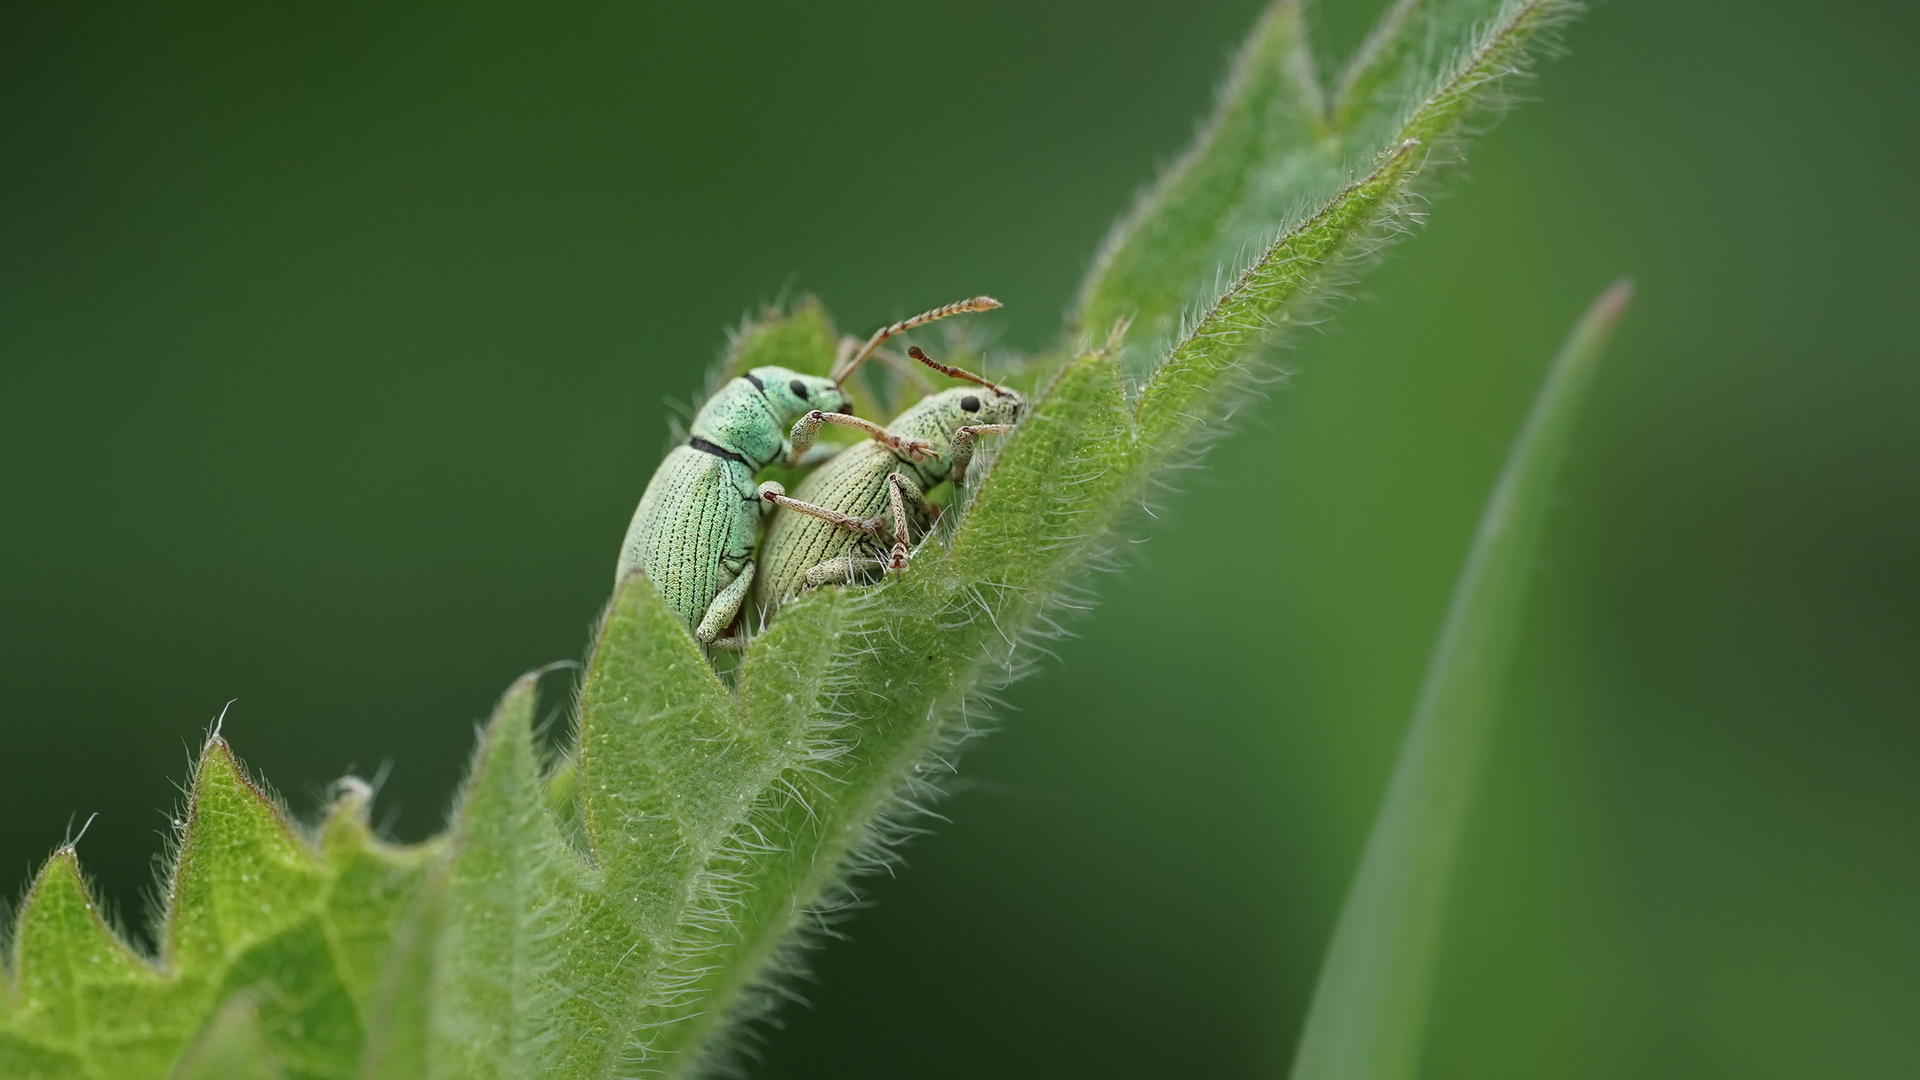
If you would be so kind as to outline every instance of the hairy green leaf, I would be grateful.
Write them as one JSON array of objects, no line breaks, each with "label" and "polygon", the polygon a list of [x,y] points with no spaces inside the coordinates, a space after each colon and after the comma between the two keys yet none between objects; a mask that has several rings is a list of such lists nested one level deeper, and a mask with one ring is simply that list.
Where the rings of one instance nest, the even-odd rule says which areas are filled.
[{"label": "hairy green leaf", "polygon": [[1301,0],[1279,0],[1263,16],[1235,61],[1215,113],[1195,142],[1117,226],[1084,285],[1075,325],[1100,334],[1120,318],[1130,318],[1142,346],[1163,348],[1177,334],[1181,317],[1227,272],[1267,243],[1288,216],[1324,199],[1338,183],[1338,149],[1327,124],[1322,90],[1315,76]]},{"label": "hairy green leaf", "polygon": [[1293,1073],[1295,1080],[1400,1080],[1416,1075],[1429,1004],[1447,883],[1463,821],[1504,687],[1532,570],[1564,452],[1610,333],[1625,309],[1631,290],[1623,281],[1599,298],[1578,324],[1549,371],[1485,509],[1465,568],[1459,580],[1412,721],[1318,984]]},{"label": "hairy green leaf", "polygon": [[482,737],[469,783],[455,814],[455,828],[448,861],[436,884],[442,909],[433,984],[435,1005],[427,1038],[427,1076],[487,1080],[539,1075],[554,1055],[556,1007],[564,992],[553,977],[558,958],[554,940],[577,901],[576,881],[582,869],[546,810],[533,734],[536,676],[518,680],[504,696]]},{"label": "hairy green leaf", "polygon": [[1316,79],[1300,0],[1277,0],[1257,24],[1221,92],[1215,112],[1189,151],[1170,168],[1114,229],[1082,289],[1072,329],[1099,335],[1120,318],[1135,322],[1129,372],[1164,354],[1187,320],[1200,314],[1233,269],[1252,259],[1400,146],[1416,142],[1422,171],[1452,160],[1473,116],[1494,113],[1509,101],[1511,81],[1523,75],[1545,32],[1576,7],[1570,0],[1398,0],[1328,91]]},{"label": "hairy green leaf", "polygon": [[120,942],[94,911],[71,847],[56,855],[32,886],[16,927],[5,1055],[68,1060],[64,1071],[45,1064],[17,1067],[18,1075],[136,1077],[168,1075],[191,1044],[205,1046],[215,1023],[242,1024],[218,1010],[223,1003],[246,997],[248,1025],[288,1077],[352,1077],[358,1069],[371,1000],[401,913],[411,904],[430,846],[402,851],[371,841],[362,818],[366,791],[350,788],[330,817],[317,847],[289,826],[275,804],[246,778],[222,739],[208,740],[189,792],[189,805],[166,893],[168,908],[159,958],[142,958]]},{"label": "hairy green leaf", "polygon": [[130,951],[104,923],[82,880],[74,850],[68,846],[55,855],[36,879],[19,916],[14,943],[14,984],[8,1019],[19,1048],[11,1057],[36,1057],[45,1076],[95,1076],[119,1067],[129,1075],[164,1075],[181,1038],[182,1009],[170,1017],[150,1018],[145,1007],[163,985],[163,977]]}]

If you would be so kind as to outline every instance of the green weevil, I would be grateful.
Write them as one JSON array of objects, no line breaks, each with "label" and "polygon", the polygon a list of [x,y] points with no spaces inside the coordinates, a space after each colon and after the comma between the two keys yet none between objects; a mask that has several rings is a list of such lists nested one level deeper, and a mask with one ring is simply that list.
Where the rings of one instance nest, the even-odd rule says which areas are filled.
[{"label": "green weevil", "polygon": [[[756,578],[754,552],[766,504],[754,482],[755,473],[785,457],[800,465],[813,440],[792,454],[788,426],[812,416],[811,433],[823,422],[840,422],[866,430],[878,427],[852,418],[850,399],[841,386],[847,370],[826,378],[772,366],[755,368],[723,385],[694,415],[687,442],[672,449],[654,474],[631,520],[616,567],[616,584],[637,571],[649,578],[685,627],[705,646],[732,647],[740,642],[721,637],[733,623]],[[998,307],[998,302],[984,296],[939,308],[876,331],[858,355],[862,360],[890,336],[949,315]]]},{"label": "green weevil", "polygon": [[[886,429],[873,428],[874,439],[847,447],[807,477],[789,498],[777,483],[762,484],[762,498],[791,512],[775,514],[761,549],[765,569],[755,583],[756,603],[764,615],[805,589],[831,583],[855,584],[873,581],[886,571],[906,568],[914,535],[924,535],[938,513],[925,494],[944,479],[963,484],[978,436],[1009,431],[1019,419],[1025,403],[1019,394],[964,370],[935,362],[915,347],[907,355],[943,373],[977,385],[932,393],[899,415]],[[800,418],[789,438],[796,451],[809,446],[819,426],[834,419],[816,410]]]},{"label": "green weevil", "polygon": [[672,449],[654,474],[634,514],[621,549],[615,582],[636,571],[645,573],[689,631],[703,644],[714,645],[733,621],[754,579],[753,553],[764,505],[757,492],[754,474],[787,454],[786,426],[810,411],[840,412],[848,408],[848,397],[834,380],[777,367],[759,367],[727,382],[693,417],[688,442]]}]

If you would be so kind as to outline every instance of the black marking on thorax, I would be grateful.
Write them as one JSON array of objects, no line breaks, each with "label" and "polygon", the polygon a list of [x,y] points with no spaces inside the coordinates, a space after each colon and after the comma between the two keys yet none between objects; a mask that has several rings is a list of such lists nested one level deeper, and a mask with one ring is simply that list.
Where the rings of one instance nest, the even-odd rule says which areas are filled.
[{"label": "black marking on thorax", "polygon": [[715,444],[699,436],[691,437],[687,444],[690,448],[730,461],[752,469],[752,463],[742,455],[737,452]]}]

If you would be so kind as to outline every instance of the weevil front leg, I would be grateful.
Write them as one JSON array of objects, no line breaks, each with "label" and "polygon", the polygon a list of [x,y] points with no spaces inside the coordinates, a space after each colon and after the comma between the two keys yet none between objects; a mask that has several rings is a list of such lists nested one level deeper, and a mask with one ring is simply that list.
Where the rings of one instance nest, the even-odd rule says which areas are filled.
[{"label": "weevil front leg", "polygon": [[857,518],[839,511],[788,497],[779,483],[770,481],[760,485],[759,492],[762,499],[769,503],[818,518],[848,530],[884,541],[884,518],[867,519]]},{"label": "weevil front leg", "polygon": [[1014,429],[1012,424],[982,424],[962,427],[956,430],[951,442],[950,457],[952,482],[957,485],[964,483],[965,475],[975,449],[975,440],[978,435],[1006,433]]},{"label": "weevil front leg", "polygon": [[792,428],[789,439],[791,450],[789,464],[798,466],[807,452],[815,443],[821,425],[829,423],[860,431],[885,445],[895,453],[919,461],[931,450],[931,444],[923,440],[899,436],[870,421],[844,413],[832,413],[815,410],[803,416]]},{"label": "weevil front leg", "polygon": [[886,567],[890,570],[904,570],[908,564],[910,533],[907,505],[910,501],[928,521],[937,516],[938,510],[929,503],[922,492],[903,474],[893,471],[888,476],[890,510],[893,518],[895,541]]},{"label": "weevil front leg", "polygon": [[750,590],[756,569],[755,562],[749,558],[740,574],[717,595],[706,611],[695,631],[695,636],[702,644],[717,648],[736,649],[743,647],[744,641],[736,638],[721,639],[720,635],[732,624]]}]

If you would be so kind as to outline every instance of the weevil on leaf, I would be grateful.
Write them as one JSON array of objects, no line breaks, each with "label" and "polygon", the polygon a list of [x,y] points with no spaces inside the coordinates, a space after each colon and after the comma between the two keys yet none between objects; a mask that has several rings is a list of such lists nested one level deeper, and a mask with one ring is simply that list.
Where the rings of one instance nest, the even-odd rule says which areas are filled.
[{"label": "weevil on leaf", "polygon": [[[695,413],[686,443],[674,447],[656,470],[631,520],[616,568],[616,584],[637,571],[649,578],[688,631],[705,646],[739,648],[741,639],[722,637],[733,624],[757,577],[754,551],[766,505],[754,476],[777,460],[805,465],[819,424],[831,421],[874,432],[881,429],[852,417],[850,397],[841,386],[846,376],[891,336],[954,314],[995,309],[999,302],[982,296],[944,306],[878,330],[830,377],[804,374],[779,366],[756,367],[727,382]],[[788,439],[788,430],[797,420],[810,432],[797,452]]]},{"label": "weevil on leaf", "polygon": [[[764,568],[755,585],[756,603],[765,614],[804,590],[830,583],[865,583],[906,567],[914,537],[924,535],[938,514],[926,494],[944,480],[963,484],[978,436],[1009,431],[1022,415],[1023,397],[970,372],[936,362],[915,346],[907,354],[928,367],[976,385],[929,394],[885,427],[811,411],[794,426],[790,442],[797,452],[810,445],[820,425],[830,422],[859,427],[874,437],[843,450],[807,477],[790,497],[775,483],[762,484],[761,497],[789,512],[775,514],[761,549]],[[861,354],[840,373],[842,380],[865,356]]]}]

